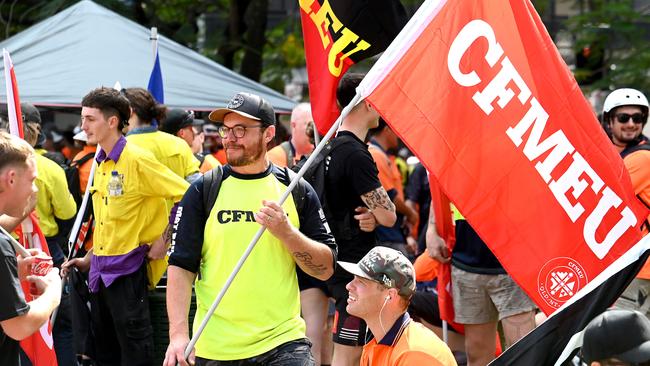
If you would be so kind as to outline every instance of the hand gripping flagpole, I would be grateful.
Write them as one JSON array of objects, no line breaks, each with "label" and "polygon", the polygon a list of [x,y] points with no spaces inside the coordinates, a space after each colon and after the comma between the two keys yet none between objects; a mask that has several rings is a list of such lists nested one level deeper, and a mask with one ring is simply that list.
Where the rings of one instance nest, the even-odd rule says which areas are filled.
[{"label": "hand gripping flagpole", "polygon": [[[199,327],[188,344],[185,350],[184,357],[187,360],[195,345],[220,302],[246,260],[266,229],[265,226],[261,226],[255,235],[230,275],[202,321]],[[291,182],[281,197],[278,203],[281,206],[286,200],[297,183],[332,136],[338,129],[343,119],[348,115],[350,111],[361,99],[361,94],[357,93],[350,103],[343,109],[339,117],[319,143],[305,163]]]}]

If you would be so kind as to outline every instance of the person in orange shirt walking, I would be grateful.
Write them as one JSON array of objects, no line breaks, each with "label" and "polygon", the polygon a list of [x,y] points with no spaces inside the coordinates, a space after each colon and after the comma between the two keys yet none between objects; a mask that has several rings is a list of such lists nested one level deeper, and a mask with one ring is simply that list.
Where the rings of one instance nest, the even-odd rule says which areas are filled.
[{"label": "person in orange shirt walking", "polygon": [[[638,90],[627,88],[622,88],[614,91],[608,95],[603,106],[603,123],[606,131],[612,142],[621,156],[632,181],[632,186],[637,197],[646,207],[650,207],[650,140],[641,133],[648,119],[649,104],[645,95]],[[620,308],[639,311],[648,316],[650,315],[650,302],[648,298],[650,294],[650,263],[646,264],[616,302],[615,306]],[[645,236],[648,232],[649,226],[647,218],[642,227]]]}]

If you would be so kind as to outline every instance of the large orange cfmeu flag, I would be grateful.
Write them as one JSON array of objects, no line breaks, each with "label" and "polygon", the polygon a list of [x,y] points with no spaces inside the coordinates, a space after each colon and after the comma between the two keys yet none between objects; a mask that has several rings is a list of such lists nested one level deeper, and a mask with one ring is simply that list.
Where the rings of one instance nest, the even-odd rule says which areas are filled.
[{"label": "large orange cfmeu flag", "polygon": [[[533,7],[527,0],[427,0],[377,62],[357,89],[357,93],[371,103],[438,181],[442,189],[493,252],[507,271],[545,313],[554,315],[545,322],[545,332],[524,350],[501,364],[552,364],[574,331],[578,331],[616,299],[638,271],[647,257],[650,240],[641,240],[640,227],[648,212],[635,198],[628,174],[619,156],[605,134]],[[535,355],[524,361],[525,355]]]},{"label": "large orange cfmeu flag", "polygon": [[524,0],[498,0],[487,2],[478,0],[426,1],[368,74],[357,91],[368,99],[437,180],[443,190],[495,254],[504,267],[547,315],[556,310],[641,238],[640,226],[648,213],[635,197],[623,163],[605,134],[531,4]]},{"label": "large orange cfmeu flag", "polygon": [[325,135],[340,113],[336,101],[336,89],[341,78],[350,67],[361,60],[378,54],[386,48],[408,20],[404,9],[399,0],[352,1],[348,0],[299,0],[309,83],[309,89],[313,118],[319,132]]}]

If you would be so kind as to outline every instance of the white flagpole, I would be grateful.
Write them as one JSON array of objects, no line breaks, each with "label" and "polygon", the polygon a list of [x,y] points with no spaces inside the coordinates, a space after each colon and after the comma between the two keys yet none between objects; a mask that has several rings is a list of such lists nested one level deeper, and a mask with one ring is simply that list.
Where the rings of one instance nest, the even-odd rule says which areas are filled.
[{"label": "white flagpole", "polygon": [[444,343],[448,345],[448,322],[444,320],[442,320],[443,338]]},{"label": "white flagpole", "polygon": [[[220,302],[237,274],[259,240],[266,228],[262,226],[255,235],[248,246],[246,250],[236,265],[223,287],[206,314],[199,327],[192,337],[185,350],[184,357],[186,360],[188,358],[199,338]],[[361,99],[361,95],[357,93],[350,103],[343,109],[340,115],[327,133],[321,140],[303,166],[289,185],[281,197],[278,203],[281,206],[287,199],[293,189],[317,156],[338,129],[344,118],[348,115],[350,111]]]},{"label": "white flagpole", "polygon": [[89,175],[87,184],[83,199],[79,210],[75,219],[75,221],[68,240],[68,258],[72,257],[72,248],[74,244],[77,240],[77,236],[81,226],[84,214],[86,211],[89,199],[90,193],[90,189],[92,186],[94,178],[94,174],[97,166],[96,158],[101,148],[98,144],[97,147]]},{"label": "white flagpole", "polygon": [[150,40],[152,41],[153,57],[154,63],[156,57],[158,45],[158,38],[157,27],[151,27],[151,31]]}]

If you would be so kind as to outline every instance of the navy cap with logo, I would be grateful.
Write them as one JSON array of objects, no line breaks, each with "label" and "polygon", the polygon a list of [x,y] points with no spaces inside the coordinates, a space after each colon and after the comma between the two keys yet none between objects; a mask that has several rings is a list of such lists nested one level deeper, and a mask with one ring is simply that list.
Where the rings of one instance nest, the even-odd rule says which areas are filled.
[{"label": "navy cap with logo", "polygon": [[263,125],[267,126],[274,125],[276,123],[274,110],[271,104],[258,95],[244,92],[239,92],[230,100],[226,108],[220,108],[212,111],[209,115],[209,119],[214,122],[222,122],[226,114],[231,113],[236,113],[242,116],[255,120],[261,121]]},{"label": "navy cap with logo", "polygon": [[375,281],[389,288],[396,288],[400,295],[410,297],[415,291],[415,271],[412,264],[401,252],[387,247],[377,246],[368,252],[358,263],[354,263],[338,261],[339,265],[348,272],[357,276]]},{"label": "navy cap with logo", "polygon": [[614,358],[627,363],[642,363],[650,360],[650,320],[643,314],[637,311],[620,309],[612,309],[604,312],[592,320],[585,328],[582,349],[583,356],[588,363]]},{"label": "navy cap with logo", "polygon": [[174,135],[179,131],[184,128],[195,124],[194,114],[186,111],[182,109],[172,109],[168,111],[165,119],[162,122],[160,126],[160,130]]}]

